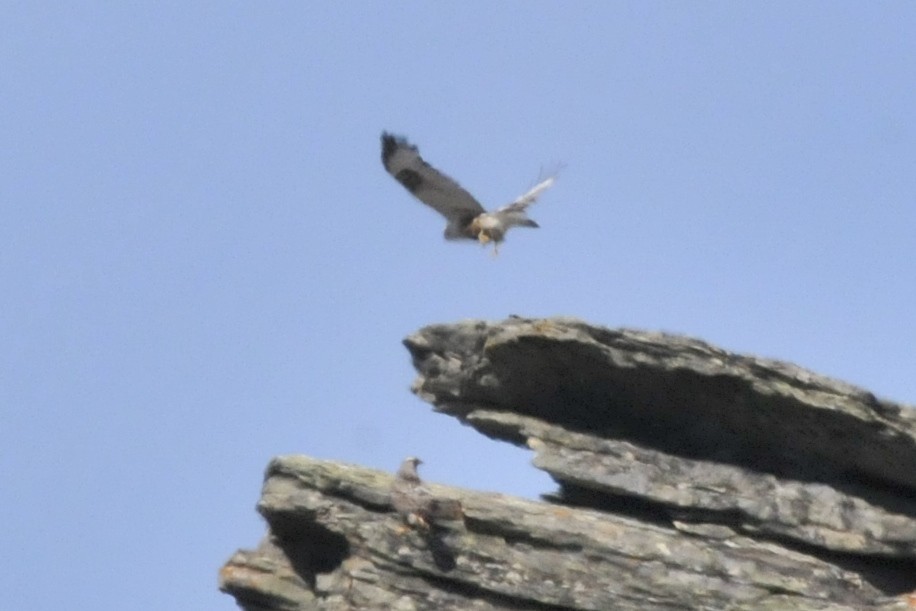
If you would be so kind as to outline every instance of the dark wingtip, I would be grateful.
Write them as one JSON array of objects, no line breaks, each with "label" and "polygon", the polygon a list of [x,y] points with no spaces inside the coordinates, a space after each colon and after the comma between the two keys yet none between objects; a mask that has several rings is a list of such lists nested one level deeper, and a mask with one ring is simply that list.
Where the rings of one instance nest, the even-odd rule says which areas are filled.
[{"label": "dark wingtip", "polygon": [[382,161],[386,168],[388,167],[388,160],[400,149],[406,149],[418,154],[418,148],[410,143],[407,139],[401,136],[397,136],[386,131],[383,131],[381,136],[382,152]]},{"label": "dark wingtip", "polygon": [[381,136],[382,152],[382,156],[381,156],[383,164],[387,165],[387,160],[394,154],[398,147],[398,138],[384,130]]}]

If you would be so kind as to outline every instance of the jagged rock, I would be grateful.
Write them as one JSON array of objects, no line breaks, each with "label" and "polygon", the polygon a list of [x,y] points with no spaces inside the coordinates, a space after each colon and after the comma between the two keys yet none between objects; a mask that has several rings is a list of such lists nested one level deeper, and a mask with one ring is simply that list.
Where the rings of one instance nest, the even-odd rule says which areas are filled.
[{"label": "jagged rock", "polygon": [[513,318],[501,323],[470,322],[427,327],[405,340],[419,374],[413,390],[436,407],[487,435],[534,449],[536,465],[556,479],[560,490],[540,502],[426,484],[438,497],[460,499],[465,520],[431,532],[408,529],[390,507],[391,474],[293,456],[275,459],[268,468],[259,508],[271,531],[256,551],[238,551],[221,571],[221,586],[247,610],[304,609],[883,609],[916,607],[916,544],[916,410],[881,400],[862,390],[777,361],[734,355],[696,340],[676,336],[596,327],[571,319],[530,320]]}]

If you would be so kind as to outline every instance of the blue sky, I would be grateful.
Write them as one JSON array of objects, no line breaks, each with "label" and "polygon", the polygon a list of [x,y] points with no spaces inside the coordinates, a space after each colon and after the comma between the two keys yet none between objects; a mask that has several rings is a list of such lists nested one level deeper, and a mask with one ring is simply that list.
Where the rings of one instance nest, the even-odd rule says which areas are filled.
[{"label": "blue sky", "polygon": [[[916,3],[823,2],[411,3],[6,3],[0,11],[0,282],[0,490],[0,589],[12,609],[234,609],[234,601],[216,590],[217,569],[237,547],[253,547],[265,530],[254,510],[264,466],[274,454],[301,453],[393,470],[405,454],[422,456],[425,477],[444,483],[530,496],[552,489],[549,479],[529,466],[528,452],[490,441],[432,411],[408,391],[414,374],[400,339],[423,325],[469,318],[570,315],[598,324],[685,333],[736,351],[786,359],[903,402],[916,402]],[[383,129],[409,136],[431,162],[457,179],[487,205],[502,205],[532,185],[542,166],[566,163],[558,183],[530,212],[542,228],[512,232],[496,260],[475,244],[443,241],[444,220],[411,198],[380,166],[378,137]]]}]

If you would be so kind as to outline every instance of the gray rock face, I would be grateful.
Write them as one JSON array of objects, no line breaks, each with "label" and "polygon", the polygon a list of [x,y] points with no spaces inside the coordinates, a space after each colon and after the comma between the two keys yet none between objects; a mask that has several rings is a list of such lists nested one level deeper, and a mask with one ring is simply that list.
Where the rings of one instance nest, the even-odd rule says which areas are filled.
[{"label": "gray rock face", "polygon": [[661,334],[599,328],[573,319],[510,319],[501,323],[470,322],[426,327],[405,340],[419,374],[413,390],[436,407],[491,437],[534,449],[534,464],[554,477],[560,489],[540,502],[425,484],[436,497],[460,499],[464,519],[430,531],[408,528],[391,507],[392,474],[292,455],[275,459],[268,468],[259,508],[271,531],[256,551],[238,551],[222,569],[219,586],[248,611],[307,609],[916,609],[916,410],[881,400],[864,391],[781,362],[731,354],[696,340]]}]

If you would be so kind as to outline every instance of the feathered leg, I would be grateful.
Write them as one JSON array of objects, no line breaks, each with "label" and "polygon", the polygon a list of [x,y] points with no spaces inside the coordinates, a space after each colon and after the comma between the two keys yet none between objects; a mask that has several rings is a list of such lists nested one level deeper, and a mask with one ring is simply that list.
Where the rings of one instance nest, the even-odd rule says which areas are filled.
[{"label": "feathered leg", "polygon": [[478,240],[482,246],[486,247],[491,241],[494,247],[493,253],[492,253],[494,257],[498,255],[498,241],[494,240],[485,230],[481,230],[478,234]]}]

